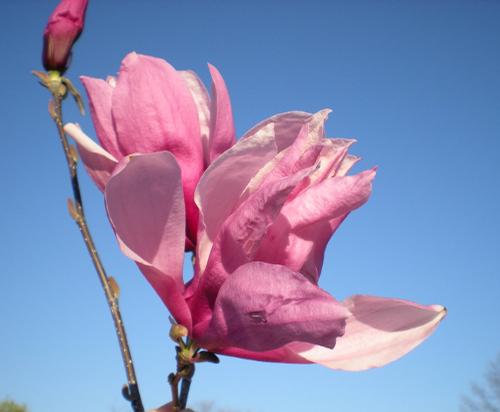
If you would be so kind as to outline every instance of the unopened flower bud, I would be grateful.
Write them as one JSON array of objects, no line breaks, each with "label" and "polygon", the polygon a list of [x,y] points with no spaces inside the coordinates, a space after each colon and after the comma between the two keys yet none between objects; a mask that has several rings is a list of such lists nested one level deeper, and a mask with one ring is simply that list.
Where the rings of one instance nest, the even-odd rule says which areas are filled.
[{"label": "unopened flower bud", "polygon": [[88,0],[62,0],[49,18],[47,25],[44,32],[44,41],[42,58],[44,67],[47,71],[56,70],[62,73],[66,70],[68,65],[72,47],[83,30],[85,14]]},{"label": "unopened flower bud", "polygon": [[172,340],[176,342],[180,339],[184,338],[188,335],[188,331],[186,327],[182,325],[178,324],[176,324],[171,327],[170,332],[170,336]]}]

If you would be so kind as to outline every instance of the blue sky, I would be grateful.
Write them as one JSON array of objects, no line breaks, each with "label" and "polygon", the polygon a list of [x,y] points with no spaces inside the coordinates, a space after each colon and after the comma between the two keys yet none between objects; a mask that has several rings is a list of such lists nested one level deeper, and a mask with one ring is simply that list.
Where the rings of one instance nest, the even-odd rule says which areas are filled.
[{"label": "blue sky", "polygon": [[[78,83],[79,74],[101,77],[116,73],[125,54],[132,50],[165,58],[179,69],[192,68],[208,81],[207,61],[219,67],[230,90],[238,135],[273,113],[297,109],[311,112],[327,107],[334,109],[327,126],[329,136],[357,137],[353,152],[364,158],[357,170],[379,165],[373,195],[368,204],[351,215],[329,244],[320,285],[339,299],[358,293],[399,297],[427,304],[438,303],[448,307],[449,315],[430,339],[404,358],[384,368],[360,373],[338,372],[314,365],[300,366],[261,363],[223,357],[220,365],[200,365],[190,395],[193,406],[204,400],[214,400],[218,406],[245,412],[298,411],[386,412],[457,411],[460,397],[500,349],[500,221],[499,217],[500,95],[500,3],[492,0],[458,1],[189,1],[90,1],[86,29],[75,49],[72,66],[67,75]],[[48,96],[29,72],[40,67],[41,35],[47,18],[57,1],[1,2],[0,13],[1,138],[3,143],[0,219],[2,269],[0,273],[0,396],[27,403],[33,412],[129,411],[119,392],[125,378],[111,321],[100,287],[77,230],[65,209],[70,190],[63,154],[46,110]],[[120,254],[104,212],[102,196],[81,170],[81,181],[89,222],[106,267],[122,286],[121,303],[145,403],[150,408],[169,400],[168,374],[174,367],[174,348],[168,337],[168,313],[132,263]],[[78,122],[94,136],[89,117],[81,118],[70,100],[65,108],[65,119]]]}]

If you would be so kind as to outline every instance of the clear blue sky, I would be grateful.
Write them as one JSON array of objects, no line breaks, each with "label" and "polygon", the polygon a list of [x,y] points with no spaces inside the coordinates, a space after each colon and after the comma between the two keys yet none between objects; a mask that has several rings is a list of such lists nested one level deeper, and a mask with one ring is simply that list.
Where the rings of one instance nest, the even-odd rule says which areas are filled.
[{"label": "clear blue sky", "polygon": [[[86,29],[75,50],[68,76],[75,80],[82,74],[100,77],[116,73],[123,55],[132,50],[165,58],[178,68],[192,68],[208,81],[207,61],[217,66],[224,75],[231,94],[238,135],[268,115],[294,109],[313,111],[330,106],[334,111],[327,126],[330,136],[355,137],[360,141],[352,150],[364,159],[358,169],[380,166],[370,202],[350,216],[328,247],[321,285],[340,299],[355,293],[399,297],[429,304],[446,304],[450,313],[435,334],[414,352],[385,368],[361,373],[338,372],[318,366],[292,366],[223,358],[220,365],[200,365],[191,393],[192,404],[211,399],[219,406],[241,411],[456,412],[460,396],[500,349],[500,185],[500,2],[492,0],[450,1],[154,1],[90,0]],[[48,96],[29,73],[40,68],[41,35],[47,18],[57,0],[0,2],[1,137],[2,141],[0,228],[1,237],[0,306],[0,399],[6,396],[27,403],[33,412],[118,412],[130,410],[119,392],[125,379],[111,321],[100,287],[79,235],[65,208],[70,189],[62,152],[46,110]],[[153,407],[170,399],[167,374],[174,368],[174,348],[168,337],[168,313],[132,263],[120,254],[105,216],[102,197],[82,171],[82,186],[90,223],[107,270],[118,279],[122,290],[121,303],[146,406]],[[94,136],[89,116],[82,119],[69,101],[65,119],[78,122]]]}]

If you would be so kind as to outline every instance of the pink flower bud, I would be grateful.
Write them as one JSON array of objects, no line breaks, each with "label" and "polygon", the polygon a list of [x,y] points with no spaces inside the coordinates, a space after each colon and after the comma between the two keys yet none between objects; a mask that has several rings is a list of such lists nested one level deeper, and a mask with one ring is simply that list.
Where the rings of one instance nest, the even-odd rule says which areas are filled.
[{"label": "pink flower bud", "polygon": [[47,25],[44,32],[44,42],[42,58],[44,66],[46,70],[56,70],[62,73],[67,69],[72,47],[83,30],[85,14],[88,0],[62,0],[49,18]]}]

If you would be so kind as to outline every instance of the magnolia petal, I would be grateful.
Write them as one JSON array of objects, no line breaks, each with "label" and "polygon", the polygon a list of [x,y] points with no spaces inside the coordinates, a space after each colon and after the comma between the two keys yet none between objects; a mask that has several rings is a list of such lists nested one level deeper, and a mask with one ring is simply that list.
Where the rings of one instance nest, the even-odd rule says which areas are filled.
[{"label": "magnolia petal", "polygon": [[[284,244],[280,254],[268,255],[267,259],[261,255],[260,258],[271,263],[279,263],[287,265],[294,270],[299,271],[315,283],[318,282],[323,264],[325,249],[330,239],[350,212],[365,203],[371,192],[371,183],[374,173],[374,169],[355,176],[344,178],[349,180],[344,183],[353,184],[350,189],[355,189],[349,197],[332,195],[333,203],[326,199],[327,206],[322,210],[314,208],[319,213],[299,216],[295,213],[285,210],[281,211],[288,216],[296,216],[297,220],[293,229],[294,223],[284,219],[285,224],[281,231],[281,240]],[[345,154],[346,148],[342,148],[343,144],[352,144],[348,141],[339,142],[340,152],[333,158],[327,159],[328,163],[321,162],[328,170],[321,171],[319,168],[299,185],[291,195],[292,199],[296,192],[304,190],[303,186],[310,184],[310,197],[312,204],[320,199],[313,199],[316,195],[320,198],[326,193],[321,193],[321,189],[330,182],[324,180],[330,174],[343,176],[359,158]],[[265,253],[268,242],[264,241],[262,249]],[[271,236],[272,243],[276,244],[276,239],[272,237],[273,230],[271,230]],[[278,227],[280,219],[278,219],[275,226]],[[289,235],[284,237],[287,230]],[[339,202],[346,199],[346,202]],[[319,182],[324,182],[321,186]]]},{"label": "magnolia petal", "polygon": [[232,110],[229,94],[223,78],[218,70],[213,65],[208,65],[212,80],[211,120],[209,144],[209,159],[211,164],[218,156],[235,144],[236,141]]},{"label": "magnolia petal", "polygon": [[285,265],[295,271],[299,271],[309,278],[314,284],[318,281],[322,266],[325,248],[329,240],[350,211],[360,206],[366,202],[371,192],[371,182],[375,174],[375,170],[369,170],[354,176],[334,178],[330,178],[308,188],[296,197],[286,203],[261,243],[259,250],[256,254],[256,259],[270,263]]},{"label": "magnolia petal", "polygon": [[311,120],[309,124],[309,130],[308,139],[311,144],[318,143],[321,139],[325,137],[324,125],[329,115],[333,111],[330,109],[323,109],[318,112],[312,115]]},{"label": "magnolia petal", "polygon": [[268,351],[260,351],[258,352],[246,350],[235,347],[225,347],[212,349],[214,352],[230,356],[260,361],[269,362],[289,363],[298,364],[306,364],[313,363],[300,356],[294,351],[288,348],[290,344],[287,344],[279,348]]},{"label": "magnolia petal", "polygon": [[[328,116],[329,110],[323,110],[313,115],[307,114],[307,117],[299,117],[301,126],[298,133],[289,133],[294,140],[288,146],[283,148],[276,156],[264,165],[252,179],[247,186],[244,193],[241,198],[240,202],[247,197],[261,186],[269,182],[292,174],[303,168],[312,166],[317,160],[322,148],[321,142],[326,139],[322,138],[324,131],[324,123]],[[275,126],[276,132],[275,140],[280,140],[279,133],[279,120],[271,121]],[[283,114],[283,119],[287,118],[287,114]]]},{"label": "magnolia petal", "polygon": [[309,130],[308,123],[304,123],[293,143],[285,149],[279,153],[262,167],[250,181],[246,187],[244,193],[241,198],[240,202],[248,197],[252,193],[256,191],[260,187],[265,184],[292,174],[296,169],[297,162],[302,154],[303,150],[301,143],[306,140]]},{"label": "magnolia petal", "polygon": [[292,144],[295,140],[303,125],[309,121],[312,115],[311,113],[296,111],[292,111],[290,112],[281,113],[273,116],[262,121],[255,126],[243,135],[242,139],[245,139],[253,135],[263,128],[264,128],[271,124],[273,125],[274,136],[277,152],[280,152]]},{"label": "magnolia petal", "polygon": [[80,79],[85,88],[89,100],[90,112],[97,136],[102,146],[117,159],[121,159],[123,155],[119,147],[113,123],[111,111],[112,97],[114,88],[109,82],[99,79],[83,76]]},{"label": "magnolia petal", "polygon": [[357,156],[353,155],[347,154],[340,165],[337,170],[332,176],[342,176],[346,175],[349,171],[361,158]]},{"label": "magnolia petal", "polygon": [[177,321],[187,327],[191,328],[191,320],[189,310],[182,295],[184,288],[182,273],[183,266],[185,217],[180,169],[173,155],[168,152],[159,152],[151,154],[129,156],[123,159],[106,186],[105,195],[107,211],[121,248],[125,255],[136,261],[145,275]]},{"label": "magnolia petal", "polygon": [[260,129],[253,135],[243,140],[239,140],[235,145],[220,156],[210,165],[201,178],[195,193],[195,200],[203,220],[200,226],[203,230],[199,235],[197,250],[197,258],[201,272],[204,270],[213,242],[219,231],[222,224],[232,211],[237,203],[242,192],[252,177],[266,162],[276,154],[274,139],[273,125],[271,124]]},{"label": "magnolia petal", "polygon": [[109,153],[96,143],[82,131],[80,127],[77,124],[67,123],[64,128],[65,132],[71,136],[75,141],[77,145],[78,151],[87,171],[99,189],[103,191],[114,170],[118,163],[118,161]]},{"label": "magnolia petal", "polygon": [[[125,153],[145,153],[166,150],[172,151],[176,157],[186,158],[191,156],[197,159],[201,154],[200,129],[196,105],[184,79],[173,67],[164,60],[134,53],[129,53],[122,62],[117,83],[113,93],[112,104],[112,112],[119,143]],[[197,166],[196,162],[193,167]]]},{"label": "magnolia petal", "polygon": [[[281,264],[286,266],[293,270],[301,273],[314,283],[318,282],[323,262],[324,255],[324,251],[329,240],[346,216],[332,220],[332,221],[320,222],[292,231],[286,225],[286,220],[280,221],[281,215],[264,238],[255,259],[261,261],[277,264]],[[275,225],[285,231],[283,235],[276,231]]]},{"label": "magnolia petal", "polygon": [[205,166],[210,164],[208,144],[210,132],[210,126],[211,122],[210,117],[210,98],[205,86],[195,72],[188,70],[186,71],[179,71],[179,72],[186,82],[189,89],[197,106],[200,125],[200,131],[203,149]]},{"label": "magnolia petal", "polygon": [[296,343],[289,346],[300,356],[312,362],[336,369],[356,371],[382,366],[400,358],[424,341],[436,328],[441,320],[446,316],[446,309],[440,305],[434,305],[426,306],[398,299],[393,299],[362,295],[357,295],[346,300],[345,304],[352,314],[347,320],[344,336],[338,339],[336,347],[332,350],[325,347]]},{"label": "magnolia petal", "polygon": [[186,210],[188,245],[196,242],[198,223],[198,211],[194,202],[194,191],[204,168],[203,151],[200,133],[198,111],[191,93],[184,79],[172,66],[162,59],[130,53],[123,60],[112,100],[112,113],[119,144],[125,154],[148,153],[167,150],[173,154],[181,167]]},{"label": "magnolia petal", "polygon": [[371,183],[376,174],[376,170],[372,169],[353,176],[333,177],[309,188],[291,201],[286,204],[282,211],[288,222],[289,226],[293,229],[304,226],[323,220],[330,220],[341,216],[363,205],[368,199],[371,193]]},{"label": "magnolia petal", "polygon": [[325,139],[327,138],[321,140],[322,144],[321,151],[317,159],[319,166],[317,170],[311,175],[307,185],[308,186],[319,183],[326,179],[335,175],[342,164],[347,155],[348,148],[356,141],[352,139]]},{"label": "magnolia petal", "polygon": [[325,250],[329,241],[348,214],[345,214],[329,221],[320,221],[308,226],[302,227],[292,232],[289,239],[290,243],[288,258],[292,261],[292,265],[299,267],[299,271],[316,284],[319,280],[323,264]]},{"label": "magnolia petal", "polygon": [[210,327],[205,338],[212,341],[218,346],[230,346],[252,351],[267,351],[279,348],[293,341],[307,342],[333,348],[337,338],[343,334],[346,316],[347,318],[350,312],[326,292],[309,282],[301,275],[283,266],[266,264],[261,262],[251,262],[238,268],[227,280],[221,288],[218,294]]}]

